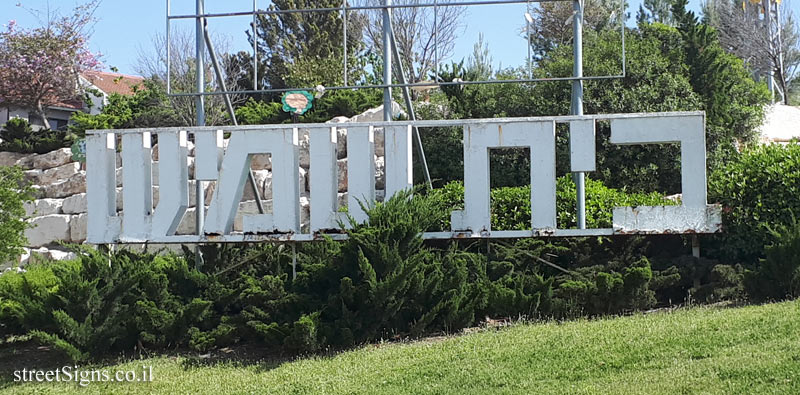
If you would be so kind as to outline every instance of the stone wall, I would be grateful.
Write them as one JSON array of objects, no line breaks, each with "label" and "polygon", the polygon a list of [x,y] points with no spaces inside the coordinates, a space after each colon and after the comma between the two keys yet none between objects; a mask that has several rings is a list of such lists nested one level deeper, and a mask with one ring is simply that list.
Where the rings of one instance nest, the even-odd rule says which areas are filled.
[{"label": "stone wall", "polygon": [[[29,242],[25,252],[20,258],[20,263],[26,263],[32,252],[48,258],[65,259],[74,255],[60,246],[59,242],[76,243],[85,243],[87,231],[86,166],[72,160],[70,149],[64,148],[44,154],[39,155],[0,152],[0,165],[22,167],[26,179],[33,185],[36,199],[25,206],[26,212],[33,227],[24,232]],[[309,139],[307,130],[301,130],[299,138],[300,148],[299,173],[301,220],[304,228],[308,224],[310,208],[309,189]],[[266,211],[271,211],[272,187],[271,161],[269,155],[254,155],[251,166]],[[189,156],[187,163],[189,170],[190,205],[178,227],[177,234],[195,234],[195,207],[194,154],[193,145],[189,142]],[[347,177],[346,128],[338,127],[338,168],[339,206],[347,206]],[[384,160],[383,129],[375,129],[376,186],[378,199],[381,199],[384,182]],[[234,225],[234,231],[241,231],[243,214],[258,214],[253,192],[248,180]],[[382,106],[351,118],[338,117],[328,122],[339,124],[350,122],[371,122],[382,121]],[[117,209],[122,210],[122,176],[121,155],[117,153]],[[158,185],[158,144],[153,148],[153,184]],[[205,187],[206,205],[210,204],[215,182],[207,182]],[[153,191],[154,206],[158,201],[158,186],[154,186]],[[402,111],[397,105],[395,113]]]}]

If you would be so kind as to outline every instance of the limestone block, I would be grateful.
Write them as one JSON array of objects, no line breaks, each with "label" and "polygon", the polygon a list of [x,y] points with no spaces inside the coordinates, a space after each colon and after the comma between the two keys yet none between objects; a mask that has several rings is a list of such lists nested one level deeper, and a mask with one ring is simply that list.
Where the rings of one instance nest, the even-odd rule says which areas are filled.
[{"label": "limestone block", "polygon": [[71,162],[66,164],[43,171],[43,172],[39,179],[40,184],[45,185],[55,183],[59,181],[68,179],[81,171],[81,164],[78,162]]},{"label": "limestone block", "polygon": [[32,193],[33,198],[38,199],[45,198],[46,193],[45,186],[37,185],[31,185]]},{"label": "limestone block", "polygon": [[[209,205],[211,202],[215,188],[216,182],[205,182],[205,205]],[[189,207],[194,207],[196,202],[196,180],[189,180]]]},{"label": "limestone block", "polygon": [[87,233],[88,219],[88,215],[85,213],[81,213],[83,214],[73,215],[70,220],[70,238],[72,242],[77,243],[83,243],[86,239]]},{"label": "limestone block", "polygon": [[0,152],[0,166],[13,166],[21,159],[25,157],[30,154],[17,153],[15,152]]},{"label": "limestone block", "polygon": [[29,154],[29,155],[21,157],[21,158],[17,160],[13,165],[18,166],[23,169],[33,169],[34,167],[34,160],[37,155],[33,154]]},{"label": "limestone block", "polygon": [[25,235],[28,240],[28,246],[35,247],[39,247],[59,240],[70,241],[70,215],[54,214],[35,218],[28,221],[34,226],[25,231]]},{"label": "limestone block", "polygon": [[310,157],[309,150],[310,142],[309,131],[306,129],[302,129],[298,131],[299,157],[299,163],[301,168],[308,169],[310,166]]},{"label": "limestone block", "polygon": [[342,123],[349,122],[350,118],[349,118],[345,116],[338,116],[326,122],[327,123]]},{"label": "limestone block", "polygon": [[87,202],[86,193],[80,193],[71,196],[63,200],[61,208],[64,214],[78,214],[87,212]]},{"label": "limestone block", "polygon": [[[266,199],[264,189],[268,179],[271,185],[271,172],[268,170],[253,170],[253,174],[256,181],[256,186],[258,189],[262,199]],[[244,201],[254,200],[255,198],[250,182],[248,178],[245,184],[241,200]]]},{"label": "limestone block", "polygon": [[45,183],[40,182],[41,176],[42,178],[43,171],[39,169],[32,169],[23,171],[23,179],[27,182],[31,184],[37,185],[41,185]]},{"label": "limestone block", "polygon": [[343,192],[347,191],[348,176],[347,173],[347,158],[337,160],[337,166],[338,188],[338,192]]},{"label": "limestone block", "polygon": [[346,139],[347,133],[347,129],[343,128],[337,128],[337,159],[341,159],[346,158],[347,154]]},{"label": "limestone block", "polygon": [[374,151],[376,156],[383,157],[385,154],[385,135],[384,128],[374,128]]},{"label": "limestone block", "polygon": [[310,222],[310,198],[303,196],[301,196],[299,201],[300,205],[300,217],[301,227],[307,227]]},{"label": "limestone block", "polygon": [[384,189],[385,183],[385,160],[383,156],[375,157],[375,163],[376,189]]},{"label": "limestone block", "polygon": [[308,171],[300,166],[299,170],[298,175],[299,173],[299,178],[298,183],[300,192],[306,192],[310,190],[309,188],[308,181]]},{"label": "limestone block", "polygon": [[46,198],[44,199],[39,199],[24,203],[24,206],[27,216],[42,216],[54,214],[61,214],[64,200],[60,199],[50,199]]},{"label": "limestone block", "polygon": [[68,163],[72,161],[72,154],[70,148],[61,148],[48,153],[35,156],[33,160],[33,167],[39,169],[48,169],[57,167]]},{"label": "limestone block", "polygon": [[64,198],[76,194],[86,192],[86,188],[85,171],[81,171],[68,179],[60,182],[49,185],[45,187],[45,193],[47,197],[56,198]]},{"label": "limestone block", "polygon": [[251,156],[251,170],[272,170],[271,156],[270,154],[256,154]]},{"label": "limestone block", "polygon": [[46,256],[53,260],[61,261],[66,260],[74,259],[78,256],[73,252],[69,251],[65,251],[50,249]]}]

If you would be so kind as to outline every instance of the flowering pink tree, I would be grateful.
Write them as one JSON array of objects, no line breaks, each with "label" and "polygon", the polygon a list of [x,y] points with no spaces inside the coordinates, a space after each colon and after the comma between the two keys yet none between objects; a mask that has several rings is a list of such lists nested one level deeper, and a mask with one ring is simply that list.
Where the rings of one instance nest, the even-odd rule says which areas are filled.
[{"label": "flowering pink tree", "polygon": [[80,88],[78,77],[83,71],[98,69],[100,65],[99,58],[88,49],[86,31],[93,21],[93,13],[98,3],[94,1],[75,8],[72,15],[46,21],[43,27],[32,29],[19,29],[13,20],[9,22],[6,30],[0,33],[0,106],[17,106],[31,109],[42,121],[46,128],[50,127],[45,110],[50,105],[79,98]]}]

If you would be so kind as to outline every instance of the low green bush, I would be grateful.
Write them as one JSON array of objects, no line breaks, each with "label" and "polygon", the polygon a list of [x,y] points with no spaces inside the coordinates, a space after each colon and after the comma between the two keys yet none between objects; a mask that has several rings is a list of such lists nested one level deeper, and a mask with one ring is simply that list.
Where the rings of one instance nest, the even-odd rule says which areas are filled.
[{"label": "low green bush", "polygon": [[792,225],[792,218],[800,215],[800,144],[773,144],[761,146],[746,150],[733,160],[726,163],[711,174],[709,178],[709,201],[723,204],[723,233],[712,240],[714,250],[713,255],[719,258],[733,263],[756,264],[760,259],[765,257],[766,248],[775,241],[775,233],[770,230]]},{"label": "low green bush", "polygon": [[77,140],[78,136],[68,131],[63,131],[44,129],[33,131],[31,126],[27,120],[19,118],[14,118],[7,122],[0,131],[0,151],[24,153],[35,153],[39,154],[46,153],[61,148],[70,146]]},{"label": "low green bush", "polygon": [[[621,206],[634,206],[674,205],[676,202],[666,199],[658,193],[629,193],[604,186],[602,182],[586,178],[586,223],[588,228],[611,228],[613,208]],[[496,230],[508,230],[531,229],[530,185],[526,186],[495,188],[491,189],[491,227]],[[577,224],[576,194],[575,185],[570,176],[558,177],[556,184],[557,226],[561,229],[574,228]],[[449,211],[463,209],[464,190],[463,183],[456,181],[431,191],[431,195]],[[449,213],[439,225],[440,230],[449,230]]]},{"label": "low green bush", "polygon": [[791,225],[781,226],[780,230],[773,231],[775,241],[770,245],[766,247],[765,258],[760,260],[760,264],[753,270],[745,273],[745,283],[748,294],[757,300],[779,300],[800,297],[800,222],[793,218]]},{"label": "low green bush", "polygon": [[16,167],[0,166],[0,263],[11,261],[19,257],[26,242],[24,231],[30,226],[25,220],[26,214],[23,203],[33,200],[32,191],[24,181],[22,171]]}]

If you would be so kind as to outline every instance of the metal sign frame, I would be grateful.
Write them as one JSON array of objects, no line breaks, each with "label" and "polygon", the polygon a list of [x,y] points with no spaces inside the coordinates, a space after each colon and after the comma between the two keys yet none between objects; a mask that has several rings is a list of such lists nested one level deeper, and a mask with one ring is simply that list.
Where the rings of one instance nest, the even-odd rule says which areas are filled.
[{"label": "metal sign frame", "polygon": [[[258,57],[256,28],[257,16],[262,15],[290,14],[320,12],[341,12],[343,16],[343,36],[344,58],[342,69],[344,85],[338,86],[326,86],[325,90],[363,89],[417,88],[462,85],[520,83],[552,82],[561,81],[586,81],[624,78],[626,74],[625,27],[624,21],[620,23],[621,55],[621,73],[616,75],[556,77],[548,78],[524,78],[520,79],[464,81],[444,81],[405,83],[406,82],[362,85],[349,85],[347,70],[347,28],[349,11],[389,10],[405,8],[433,8],[435,16],[439,8],[448,7],[482,6],[540,3],[547,2],[579,2],[572,0],[493,0],[437,2],[418,4],[389,4],[377,6],[348,6],[347,0],[343,0],[341,7],[286,10],[259,10],[257,0],[253,0],[253,9],[249,11],[220,13],[206,13],[171,15],[171,0],[166,0],[167,15],[166,19],[167,39],[167,94],[174,97],[189,96],[194,97],[199,96],[265,93],[279,93],[297,90],[315,91],[315,87],[294,87],[278,89],[259,89],[258,78]],[[169,40],[171,21],[176,20],[221,18],[238,16],[253,16],[253,26],[253,90],[237,90],[233,91],[221,90],[210,92],[172,92],[170,80],[170,62],[171,50]],[[433,69],[438,77],[441,59],[435,55]],[[434,55],[438,53],[438,34],[434,33]],[[573,23],[577,25],[582,23],[582,13],[573,19]],[[619,14],[624,15],[624,0],[619,1]],[[530,35],[527,36],[528,48],[531,48]]]}]

